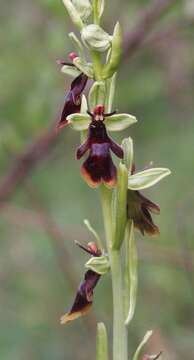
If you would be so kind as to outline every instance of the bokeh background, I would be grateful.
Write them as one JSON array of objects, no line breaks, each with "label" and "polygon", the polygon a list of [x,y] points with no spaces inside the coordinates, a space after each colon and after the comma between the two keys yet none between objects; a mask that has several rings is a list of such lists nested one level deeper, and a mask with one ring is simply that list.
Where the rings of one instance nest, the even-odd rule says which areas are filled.
[{"label": "bokeh background", "polygon": [[[61,74],[55,62],[56,58],[65,58],[72,48],[67,35],[73,29],[60,0],[13,0],[9,2],[1,0],[0,108],[0,185],[1,192],[0,239],[0,359],[5,360],[71,360],[75,359],[84,360],[95,359],[95,329],[97,321],[104,321],[107,325],[111,342],[111,321],[112,312],[110,275],[105,276],[96,289],[93,309],[89,316],[78,320],[65,327],[60,326],[59,318],[71,305],[76,289],[83,275],[84,264],[88,257],[74,246],[74,239],[84,242],[91,241],[92,237],[83,226],[83,219],[87,217],[103,237],[103,231],[98,192],[88,188],[79,175],[79,162],[74,161],[74,151],[79,142],[79,135],[66,127],[48,149],[43,158],[36,140],[49,130],[62,106],[65,92],[70,83],[70,79]],[[194,1],[174,1],[173,5],[156,23],[139,49],[131,56],[127,53],[120,69],[114,106],[121,111],[135,114],[139,120],[138,124],[116,137],[118,141],[129,135],[134,138],[136,166],[140,170],[152,161],[155,166],[169,167],[173,174],[145,194],[161,206],[161,215],[154,220],[160,226],[161,234],[159,238],[143,238],[137,233],[139,257],[139,288],[136,313],[129,330],[129,349],[132,354],[148,328],[153,329],[154,334],[145,351],[150,352],[164,351],[163,360],[194,360],[194,311],[193,307],[194,295],[194,150],[193,94],[194,90],[194,36],[193,29]],[[132,28],[141,11],[148,5],[148,1],[107,0],[104,18],[104,27],[111,32],[118,17],[125,34]],[[12,170],[20,158],[35,142],[36,156],[39,160],[25,178],[10,192],[7,174],[12,174],[12,183],[21,175],[26,165],[25,158],[18,174]]]}]

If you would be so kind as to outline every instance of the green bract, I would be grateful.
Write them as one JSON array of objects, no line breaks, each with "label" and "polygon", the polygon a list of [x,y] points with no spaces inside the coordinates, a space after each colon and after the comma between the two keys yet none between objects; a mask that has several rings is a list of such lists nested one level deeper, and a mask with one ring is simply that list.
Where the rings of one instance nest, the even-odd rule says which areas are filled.
[{"label": "green bract", "polygon": [[126,256],[127,256],[126,276],[128,279],[127,284],[128,282],[129,287],[130,288],[126,289],[128,293],[126,297],[130,299],[129,302],[129,308],[126,321],[125,322],[126,325],[128,325],[132,319],[134,315],[136,305],[137,289],[138,278],[137,267],[137,253],[134,234],[134,226],[133,221],[129,221],[126,230],[127,252]]},{"label": "green bract", "polygon": [[104,82],[100,81],[96,81],[91,88],[89,94],[89,104],[90,110],[93,110],[97,103],[98,104],[103,104],[105,96],[105,86]]},{"label": "green bract", "polygon": [[116,114],[106,118],[105,122],[106,126],[109,131],[121,131],[127,128],[131,125],[137,122],[137,120],[134,116],[127,114]]},{"label": "green bract", "polygon": [[80,30],[82,29],[84,25],[81,18],[79,13],[74,5],[71,0],[63,0],[63,2],[73,22]]},{"label": "green bract", "polygon": [[106,328],[104,324],[105,323],[98,323],[97,328],[97,333],[96,350],[96,360],[108,360],[108,341]]},{"label": "green bract", "polygon": [[138,347],[132,359],[133,360],[140,360],[139,356],[143,347],[148,341],[150,337],[151,337],[153,332],[151,331],[153,330],[151,330],[147,332],[144,337],[142,341]]},{"label": "green bract", "polygon": [[121,57],[122,44],[122,40],[120,24],[118,23],[117,23],[114,29],[114,31],[112,39],[112,47],[110,55],[108,56],[108,60],[106,65],[104,67],[102,74],[103,79],[106,79],[112,77],[113,75],[117,70]]},{"label": "green bract", "polygon": [[87,130],[90,122],[91,122],[91,119],[89,115],[80,113],[76,113],[68,116],[67,119],[68,120],[71,127],[75,130],[80,131]]},{"label": "green bract", "polygon": [[165,168],[151,168],[153,169],[148,169],[144,171],[137,173],[128,177],[128,189],[133,190],[140,190],[148,188],[152,186],[157,183],[165,177],[169,175],[171,173],[169,169]]},{"label": "green bract", "polygon": [[133,162],[133,141],[131,137],[127,138],[125,138],[122,142],[122,146],[124,153],[124,158],[123,160],[126,166],[130,173],[131,173]]},{"label": "green bract", "polygon": [[119,163],[118,172],[118,184],[116,192],[115,213],[115,228],[113,246],[114,249],[118,249],[121,247],[124,236],[127,214],[127,180],[128,172],[126,166],[121,162]]},{"label": "green bract", "polygon": [[110,267],[109,260],[107,256],[105,255],[103,255],[99,257],[94,257],[90,258],[88,262],[85,265],[86,268],[91,270],[101,275],[103,275],[107,273],[109,271]]},{"label": "green bract", "polygon": [[109,49],[111,45],[111,41],[112,37],[107,33],[98,25],[94,24],[90,24],[90,25],[84,27],[81,32],[81,36],[83,41],[88,48],[99,52],[103,52]]},{"label": "green bract", "polygon": [[75,34],[72,32],[69,33],[69,38],[71,39],[74,44],[76,50],[81,58],[85,57],[84,56],[84,50],[82,44]]},{"label": "green bract", "polygon": [[65,73],[67,75],[74,77],[74,78],[80,75],[81,72],[76,68],[72,66],[68,65],[63,65],[61,69],[61,72]]},{"label": "green bract", "polygon": [[89,0],[72,0],[72,2],[80,16],[83,21],[86,21],[89,16],[90,16],[92,11],[92,7]]},{"label": "green bract", "polygon": [[100,237],[96,231],[91,225],[88,219],[86,219],[85,218],[84,223],[87,228],[95,238],[99,249],[102,250],[102,242],[100,238]]}]

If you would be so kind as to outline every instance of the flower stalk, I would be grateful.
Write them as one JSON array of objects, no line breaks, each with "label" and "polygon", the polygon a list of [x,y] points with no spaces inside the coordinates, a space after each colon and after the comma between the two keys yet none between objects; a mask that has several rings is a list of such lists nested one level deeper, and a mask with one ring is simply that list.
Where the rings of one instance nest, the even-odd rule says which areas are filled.
[{"label": "flower stalk", "polygon": [[[79,287],[71,310],[62,317],[62,323],[66,323],[83,315],[91,308],[93,301],[93,291],[100,279],[110,270],[112,282],[113,314],[113,360],[128,360],[128,326],[131,322],[134,315],[136,304],[138,278],[137,273],[137,256],[134,227],[143,234],[155,235],[159,233],[159,229],[153,222],[150,212],[159,213],[159,207],[142,195],[139,191],[146,189],[156,184],[170,173],[169,169],[157,168],[149,169],[135,173],[133,142],[131,138],[124,139],[121,146],[114,141],[109,135],[109,131],[123,131],[137,121],[135,117],[126,113],[117,114],[112,107],[115,91],[116,75],[121,57],[121,29],[119,23],[116,23],[112,37],[99,26],[104,7],[104,0],[93,0],[91,5],[89,0],[76,1],[72,0],[62,0],[72,20],[80,32],[81,41],[73,33],[69,33],[79,55],[71,53],[72,64],[63,63],[62,72],[79,75],[72,82],[70,90],[65,98],[65,102],[58,128],[68,125],[81,134],[81,143],[76,152],[76,157],[79,161],[87,152],[87,157],[81,167],[81,173],[85,181],[93,188],[99,187],[105,234],[104,242],[87,220],[83,221],[98,244],[90,243],[86,246],[77,242],[78,246],[92,256],[85,265],[87,270]],[[108,353],[108,342],[106,330],[104,323],[99,323],[97,327],[97,339],[96,360],[110,360]],[[134,355],[133,360],[140,360],[139,353],[153,332],[148,332]],[[93,80],[87,101],[83,93],[88,78]],[[87,62],[84,55],[84,46],[90,51],[91,63]],[[125,242],[125,265],[123,270],[121,250]],[[112,152],[117,156],[119,163],[116,167],[111,156]],[[93,24],[88,24],[88,19],[92,10]]]}]

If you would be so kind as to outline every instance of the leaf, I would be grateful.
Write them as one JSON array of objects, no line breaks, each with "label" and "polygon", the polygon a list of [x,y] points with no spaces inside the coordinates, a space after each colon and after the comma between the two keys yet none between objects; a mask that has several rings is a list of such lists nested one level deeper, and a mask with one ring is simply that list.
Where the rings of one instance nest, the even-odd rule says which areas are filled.
[{"label": "leaf", "polygon": [[108,341],[106,328],[104,324],[105,323],[98,323],[97,327],[97,331],[96,348],[96,360],[108,360]]},{"label": "leaf", "polygon": [[105,122],[106,126],[109,131],[121,131],[127,128],[138,121],[136,119],[134,116],[127,114],[116,114],[106,118]]},{"label": "leaf", "polygon": [[129,295],[129,309],[127,317],[125,324],[128,325],[133,318],[135,310],[136,305],[137,291],[138,280],[137,265],[138,261],[137,257],[137,253],[134,235],[134,226],[133,221],[129,221],[127,225],[126,232],[126,268],[125,266],[126,275],[125,273],[127,286],[126,291],[126,297],[127,299]]},{"label": "leaf", "polygon": [[105,103],[104,102],[105,92],[105,85],[103,81],[96,81],[91,88],[89,94],[89,106],[90,110],[92,110],[94,109],[96,105]]},{"label": "leaf", "polygon": [[89,115],[86,114],[76,113],[68,116],[67,119],[69,122],[71,127],[75,130],[80,131],[87,130],[91,120]]},{"label": "leaf", "polygon": [[130,176],[128,178],[128,188],[131,190],[140,190],[148,188],[154,185],[164,178],[165,177],[171,174],[170,170],[166,168],[151,168],[153,169],[148,169]]},{"label": "leaf", "polygon": [[102,250],[103,246],[102,248],[102,242],[100,237],[93,227],[91,225],[88,219],[86,219],[85,218],[84,223],[87,228],[92,234],[95,238],[97,242],[97,244],[100,250]]},{"label": "leaf", "polygon": [[72,66],[67,65],[63,65],[61,69],[61,72],[65,73],[67,75],[74,77],[74,78],[80,75],[80,71],[76,68]]},{"label": "leaf", "polygon": [[125,164],[130,173],[131,173],[133,162],[134,153],[133,146],[133,141],[131,137],[127,138],[125,138],[122,142],[122,146],[124,153],[124,157],[123,161]]},{"label": "leaf", "polygon": [[133,360],[139,360],[139,356],[141,351],[143,347],[148,341],[149,339],[152,335],[153,331],[151,330],[147,332],[144,337],[142,341],[138,347],[132,359]]},{"label": "leaf", "polygon": [[101,275],[105,275],[110,269],[110,265],[108,257],[106,255],[102,255],[102,256],[95,257],[91,257],[85,265],[86,268],[91,270]]},{"label": "leaf", "polygon": [[116,249],[120,249],[124,236],[126,221],[127,213],[126,215],[127,209],[127,174],[128,174],[126,166],[120,162],[118,169],[118,182],[116,198],[115,207],[115,234],[113,244],[113,248]]}]

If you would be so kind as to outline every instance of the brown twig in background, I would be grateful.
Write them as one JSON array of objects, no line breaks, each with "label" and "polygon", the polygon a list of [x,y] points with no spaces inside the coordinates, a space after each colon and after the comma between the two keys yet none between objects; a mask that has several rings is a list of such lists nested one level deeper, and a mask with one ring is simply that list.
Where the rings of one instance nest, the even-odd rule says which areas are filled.
[{"label": "brown twig in background", "polygon": [[142,44],[146,38],[150,30],[155,23],[160,19],[161,15],[165,13],[177,0],[155,0],[149,4],[146,9],[143,10],[140,14],[133,29],[127,33],[126,34],[124,39],[124,43],[123,47],[124,49],[123,53],[125,58],[132,55]]},{"label": "brown twig in background", "polygon": [[[163,245],[163,246],[151,244],[147,242],[143,241],[139,241],[138,245],[139,251],[139,255],[141,260],[147,263],[151,262],[161,266],[166,266],[173,267],[178,270],[183,270],[186,268],[188,272],[193,272],[194,252],[190,250],[190,257],[186,259],[188,260],[183,262],[183,260],[179,250],[175,251],[174,249],[171,250]],[[4,203],[4,211],[2,214],[3,219],[12,225],[26,228],[27,227],[42,227],[43,225],[42,219],[39,212],[31,210],[17,207],[8,203]],[[86,236],[85,231],[80,228],[76,229],[71,227],[70,228],[66,226],[65,230],[56,224],[55,224],[60,231],[60,235],[64,247],[64,239],[68,238],[69,242],[72,242],[77,237],[77,233],[79,233],[79,240],[84,243]],[[45,210],[49,219],[50,219],[50,214],[48,214],[48,210]]]},{"label": "brown twig in background", "polygon": [[[49,213],[46,207],[42,198],[41,194],[34,190],[33,185],[29,182],[25,185],[25,190],[28,196],[29,196],[30,202],[35,209],[38,214],[38,217],[45,232],[49,237],[52,242],[53,247],[60,269],[72,290],[75,292],[76,291],[80,281],[77,277],[72,267],[73,260],[65,244],[66,237],[60,227]],[[84,317],[83,320],[89,332],[90,336],[95,338],[96,318],[94,312],[91,310],[87,317]]]},{"label": "brown twig in background", "polygon": [[0,202],[10,199],[8,198],[14,193],[17,188],[30,173],[38,163],[46,157],[49,153],[52,148],[55,144],[57,135],[54,126],[52,126],[47,130],[40,136],[34,140],[30,146],[24,149],[23,153],[18,157],[14,161],[14,165],[12,165],[6,174],[1,181],[0,186]]},{"label": "brown twig in background", "polygon": [[[53,126],[37,139],[35,138],[31,146],[24,150],[22,154],[18,158],[16,162],[11,167],[3,178],[0,183],[0,202],[6,201],[13,194],[17,188],[25,179],[39,162],[46,157],[54,145],[56,141],[56,135]],[[124,42],[124,58],[132,55],[141,45],[147,36],[150,30],[163,13],[167,11],[177,0],[154,0],[140,15],[133,29],[126,36]]]}]

